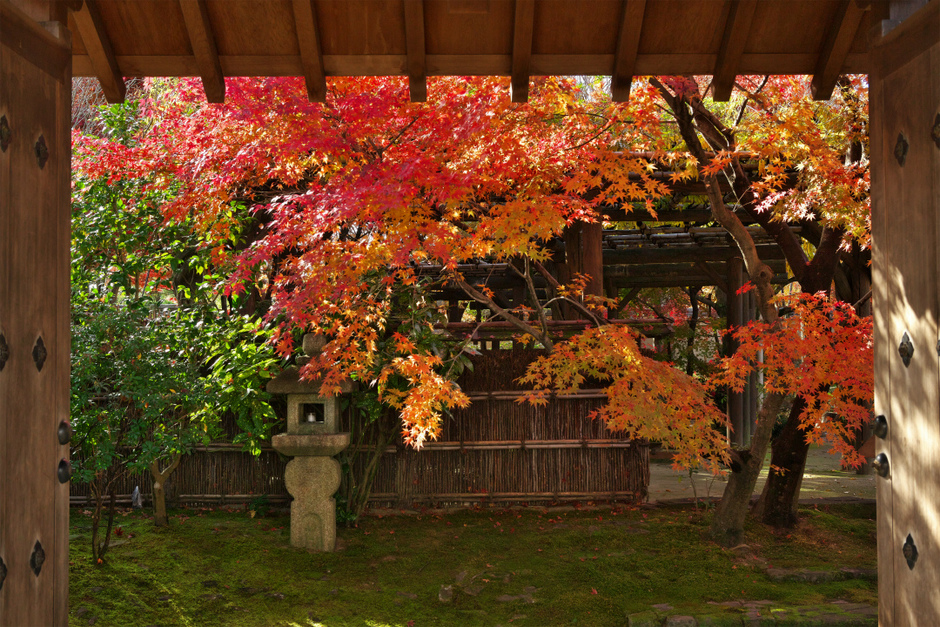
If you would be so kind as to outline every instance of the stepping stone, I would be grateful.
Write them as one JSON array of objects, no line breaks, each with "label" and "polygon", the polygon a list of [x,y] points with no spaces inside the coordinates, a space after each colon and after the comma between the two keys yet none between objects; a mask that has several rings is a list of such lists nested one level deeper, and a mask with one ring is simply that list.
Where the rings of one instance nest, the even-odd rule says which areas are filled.
[{"label": "stepping stone", "polygon": [[418,595],[413,593],[408,592],[398,591],[395,595],[405,597],[412,600],[416,600],[418,597]]},{"label": "stepping stone", "polygon": [[439,601],[443,603],[450,603],[453,599],[454,593],[453,586],[449,585],[442,585],[439,591]]},{"label": "stepping stone", "polygon": [[651,606],[653,609],[659,611],[670,611],[674,609],[670,604],[659,604]]},{"label": "stepping stone", "polygon": [[503,603],[512,602],[520,599],[521,598],[516,596],[510,595],[500,595],[496,600]]},{"label": "stepping stone", "polygon": [[685,616],[675,615],[667,618],[665,625],[667,627],[698,627],[698,624],[695,618],[691,616]]}]

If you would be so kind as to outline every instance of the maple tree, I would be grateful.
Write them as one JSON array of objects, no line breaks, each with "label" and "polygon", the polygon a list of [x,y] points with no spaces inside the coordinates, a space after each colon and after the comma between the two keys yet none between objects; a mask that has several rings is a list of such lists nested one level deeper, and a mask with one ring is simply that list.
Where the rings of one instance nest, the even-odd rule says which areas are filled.
[{"label": "maple tree", "polygon": [[[532,368],[527,380],[540,390],[573,390],[587,377],[608,382],[609,406],[598,415],[638,437],[654,437],[675,446],[680,463],[732,464],[732,481],[716,520],[717,535],[738,535],[777,411],[791,388],[769,389],[750,451],[730,451],[723,438],[724,417],[711,405],[693,367],[684,373],[639,353],[636,334],[606,321],[615,300],[584,294],[592,277],[576,276],[564,283],[550,271],[548,244],[569,228],[603,219],[604,206],[639,207],[653,214],[670,195],[670,184],[702,179],[715,221],[735,238],[756,291],[765,324],[757,336],[768,339],[780,330],[771,272],[735,212],[746,214],[775,238],[804,292],[828,290],[844,250],[867,246],[867,170],[863,158],[845,163],[845,147],[864,135],[863,104],[851,96],[865,87],[853,78],[838,105],[812,103],[802,78],[743,79],[736,100],[724,108],[705,104],[702,84],[690,78],[667,77],[636,82],[630,105],[616,105],[561,78],[535,79],[529,104],[510,104],[504,78],[440,78],[430,81],[428,103],[410,103],[403,78],[331,79],[326,105],[308,103],[301,79],[230,79],[225,105],[206,105],[196,81],[154,82],[142,106],[150,125],[132,147],[88,140],[77,147],[76,159],[89,174],[113,180],[146,176],[151,188],[173,193],[161,209],[168,220],[188,218],[212,248],[207,253],[213,266],[233,269],[228,294],[250,293],[269,299],[268,320],[279,324],[274,343],[282,356],[291,354],[297,329],[326,335],[329,342],[302,370],[303,376],[320,379],[323,393],[335,393],[346,377],[375,392],[374,401],[401,416],[405,440],[416,447],[437,434],[442,413],[468,401],[451,376],[457,353],[443,354],[421,339],[437,332],[433,322],[401,327],[401,296],[410,292],[415,307],[442,308],[411,288],[422,281],[422,268],[437,266],[439,284],[452,288],[517,329],[519,338],[554,351]],[[490,288],[461,274],[461,263],[504,262],[520,283],[526,302],[501,303]],[[560,303],[588,322],[584,333],[562,342],[549,323]],[[807,247],[786,221],[800,220],[812,245]],[[823,404],[818,396],[806,401],[813,409]]]},{"label": "maple tree", "polygon": [[[760,257],[752,239],[735,211],[730,210],[728,197],[736,203],[736,210],[753,219],[772,235],[785,254],[789,266],[804,292],[828,291],[838,265],[840,249],[867,246],[869,223],[867,163],[862,154],[865,119],[865,85],[861,79],[844,79],[840,102],[816,103],[811,100],[805,78],[781,77],[744,82],[737,87],[743,96],[736,120],[728,122],[706,106],[700,84],[690,78],[651,79],[649,85],[668,106],[686,152],[669,157],[687,168],[694,167],[704,179],[713,217],[735,240],[757,295],[758,309],[765,322],[775,330],[779,314],[773,300],[772,271]],[[732,475],[713,522],[713,533],[728,543],[735,543],[742,533],[747,504],[770,439],[774,419],[786,396],[783,390],[767,389],[748,451],[733,451]],[[798,486],[806,449],[794,458],[799,472],[782,472],[781,466],[773,467],[767,489],[773,490],[775,478]],[[788,222],[801,220],[815,236],[811,259]],[[763,503],[777,503],[776,516],[785,518],[794,507],[791,499],[763,499]],[[804,428],[794,428],[781,448],[785,450],[806,441]],[[745,156],[760,161],[759,176],[751,177],[741,164]],[[801,426],[802,405],[795,403],[789,421]],[[675,146],[677,141],[659,127],[658,142]],[[787,184],[788,168],[799,163],[795,184]],[[727,198],[722,192],[719,177],[728,183],[731,193]]]}]

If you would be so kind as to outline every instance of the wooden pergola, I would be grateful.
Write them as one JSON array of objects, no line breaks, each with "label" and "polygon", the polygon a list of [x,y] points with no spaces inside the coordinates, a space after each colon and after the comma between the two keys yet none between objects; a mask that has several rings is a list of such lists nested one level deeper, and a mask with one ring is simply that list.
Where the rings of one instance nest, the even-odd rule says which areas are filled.
[{"label": "wooden pergola", "polygon": [[827,99],[841,73],[868,73],[870,82],[877,412],[889,425],[877,448],[889,469],[878,490],[879,614],[881,625],[940,625],[940,441],[940,74],[940,0],[591,0],[279,0],[0,0],[0,625],[66,624],[68,619],[68,560],[70,87],[72,76],[97,76],[111,101],[123,98],[125,76],[200,76],[210,102],[224,100],[226,76],[304,76],[311,100],[324,100],[328,76],[407,75],[413,101],[426,99],[428,77],[443,75],[507,75],[513,101],[525,101],[531,75],[611,75],[613,98],[627,101],[633,76],[672,74],[711,74],[716,99],[729,99],[737,74],[812,74],[815,97]]}]

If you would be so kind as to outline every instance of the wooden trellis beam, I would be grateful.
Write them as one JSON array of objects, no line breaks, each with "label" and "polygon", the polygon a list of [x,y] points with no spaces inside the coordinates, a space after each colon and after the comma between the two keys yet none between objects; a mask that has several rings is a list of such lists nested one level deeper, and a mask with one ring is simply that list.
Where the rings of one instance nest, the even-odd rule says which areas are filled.
[{"label": "wooden trellis beam", "polygon": [[513,45],[511,83],[511,101],[515,103],[527,103],[531,60],[534,23],[534,0],[516,0],[513,30]]},{"label": "wooden trellis beam", "polygon": [[407,69],[411,102],[423,102],[427,100],[426,43],[425,36],[424,13],[423,0],[404,0],[404,9],[407,55]]},{"label": "wooden trellis beam", "polygon": [[215,40],[209,18],[207,6],[205,0],[180,0],[180,5],[189,39],[204,88],[207,101],[211,103],[223,103],[225,96],[225,84]]},{"label": "wooden trellis beam", "polygon": [[811,90],[815,100],[826,100],[830,98],[855,37],[862,19],[864,11],[855,0],[842,0],[830,26],[829,30],[817,63],[816,70],[811,83]]},{"label": "wooden trellis beam", "polygon": [[126,94],[126,87],[113,50],[110,39],[104,27],[97,7],[96,0],[86,0],[80,11],[74,12],[73,16],[80,35],[90,58],[96,75],[102,87],[105,97],[109,103],[120,103],[124,101]]},{"label": "wooden trellis beam", "polygon": [[[639,248],[614,250],[604,249],[603,254],[603,262],[604,266],[661,263],[673,263],[723,261],[740,256],[740,252],[733,246],[706,247],[692,246],[664,248]],[[784,259],[783,252],[776,244],[757,245],[758,256],[765,262],[772,259]]]},{"label": "wooden trellis beam", "polygon": [[615,55],[614,66],[612,74],[611,89],[612,98],[614,102],[627,102],[629,98],[639,46],[643,20],[646,8],[646,0],[624,0],[622,17]]},{"label": "wooden trellis beam", "polygon": [[757,0],[732,0],[719,51],[712,84],[713,97],[715,101],[729,101],[746,42],[751,30],[751,24],[758,2]]},{"label": "wooden trellis beam", "polygon": [[314,4],[314,0],[293,0],[292,5],[296,33],[308,98],[312,102],[325,102],[326,96],[326,85],[319,31]]}]

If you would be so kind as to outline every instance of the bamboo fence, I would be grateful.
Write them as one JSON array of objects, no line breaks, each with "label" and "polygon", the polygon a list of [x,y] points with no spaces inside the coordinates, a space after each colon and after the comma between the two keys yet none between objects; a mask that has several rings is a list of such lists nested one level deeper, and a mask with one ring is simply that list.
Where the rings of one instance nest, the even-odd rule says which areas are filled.
[{"label": "bamboo fence", "polygon": [[[526,350],[487,351],[474,359],[476,367],[462,376],[460,383],[471,399],[471,405],[444,418],[440,437],[416,452],[399,441],[385,448],[370,500],[370,506],[402,508],[589,501],[633,501],[644,497],[649,483],[649,446],[606,429],[605,425],[589,416],[607,400],[600,389],[583,390],[573,395],[552,397],[546,405],[536,406],[520,401],[524,391],[516,380],[537,353]],[[169,504],[245,506],[262,496],[270,505],[290,502],[283,480],[286,463],[290,460],[267,448],[257,458],[230,444],[212,444],[184,458],[165,486]],[[139,486],[146,499],[152,490],[149,474],[128,474],[116,488],[119,504],[129,503],[133,487]],[[89,487],[73,483],[71,491],[73,505],[89,504]],[[348,429],[354,417],[348,411],[343,419],[343,429]],[[366,463],[361,455],[356,463]]]}]

